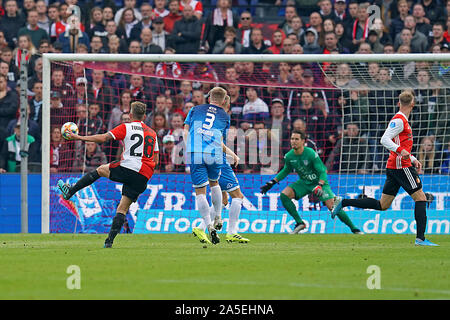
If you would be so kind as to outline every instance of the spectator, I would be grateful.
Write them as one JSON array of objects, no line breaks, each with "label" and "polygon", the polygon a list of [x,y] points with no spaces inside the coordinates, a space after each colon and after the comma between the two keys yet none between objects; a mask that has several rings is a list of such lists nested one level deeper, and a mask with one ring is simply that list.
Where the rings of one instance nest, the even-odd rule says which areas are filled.
[{"label": "spectator", "polygon": [[348,15],[345,21],[343,21],[346,30],[348,30],[348,35],[351,40],[351,35],[352,27],[354,26],[354,22],[357,20],[358,16],[359,1],[355,0],[350,0],[348,3]]},{"label": "spectator", "polygon": [[7,78],[2,74],[0,74],[0,127],[6,128],[8,124],[11,120],[15,119],[16,113],[18,109],[19,103],[19,99],[18,95],[16,91],[7,89]]},{"label": "spectator", "polygon": [[36,81],[33,85],[32,90],[34,95],[33,96],[28,102],[30,110],[29,119],[30,119],[36,122],[41,128],[42,124],[42,103],[43,105],[42,96],[42,90],[43,86],[42,82],[38,82]]},{"label": "spectator", "polygon": [[55,27],[53,27],[56,23],[60,21],[59,5],[57,3],[53,3],[48,6],[47,12],[49,20],[49,24],[48,33],[52,42],[56,39],[56,35],[52,33],[52,30],[55,30]]},{"label": "spectator", "polygon": [[317,108],[315,104],[313,92],[311,90],[305,89],[301,95],[301,102],[299,106],[291,110],[291,119],[302,119],[307,124],[307,128],[306,132],[311,136],[314,141],[321,145],[323,135],[324,127],[323,128],[324,118],[322,112]]},{"label": "spectator", "polygon": [[107,52],[112,54],[116,54],[121,53],[120,48],[120,40],[118,36],[114,35],[113,35],[108,38],[108,42],[107,46],[108,46]]},{"label": "spectator", "polygon": [[392,43],[392,39],[389,34],[389,33],[386,32],[386,29],[384,25],[382,20],[378,18],[375,18],[372,26],[370,29],[376,32],[378,36],[379,42],[383,45],[387,44],[388,43]]},{"label": "spectator", "polygon": [[280,145],[281,148],[280,151],[283,155],[290,150],[289,136],[291,125],[289,119],[286,117],[285,112],[284,104],[283,100],[279,98],[276,98],[271,101],[270,114],[272,115],[268,121],[268,128],[270,128],[273,134],[277,135],[277,140],[281,142]]},{"label": "spectator", "polygon": [[101,37],[103,37],[107,34],[103,18],[103,12],[102,8],[98,7],[95,7],[91,9],[90,18],[90,22],[89,27],[87,33],[91,41],[94,35]]},{"label": "spectator", "polygon": [[417,3],[413,5],[413,9],[412,14],[414,17],[416,21],[416,29],[427,37],[429,38],[432,37],[432,27],[428,18],[426,18],[426,14],[423,5],[419,3]]},{"label": "spectator", "polygon": [[268,47],[264,42],[263,33],[262,35],[262,30],[258,28],[253,28],[250,35],[250,40],[251,38],[250,44],[248,47],[244,47],[242,51],[243,54],[260,54],[267,53],[268,49]]},{"label": "spectator", "polygon": [[37,10],[33,9],[28,12],[27,21],[27,25],[19,29],[17,36],[19,37],[22,35],[29,35],[34,46],[35,47],[39,47],[40,43],[41,40],[45,39],[49,39],[49,37],[47,31],[43,29],[38,26],[38,14]]},{"label": "spectator", "polygon": [[444,12],[444,8],[442,7],[441,6],[439,1],[433,0],[421,0],[420,2],[425,10],[426,16],[429,20],[431,25],[432,24],[433,24],[439,20],[442,19],[442,13]]},{"label": "spectator", "polygon": [[17,31],[24,26],[26,21],[24,16],[20,12],[16,0],[7,0],[4,2],[5,10],[5,16],[1,17],[0,24],[0,28],[4,33],[5,38],[8,43],[10,48],[14,48],[17,43]]},{"label": "spectator", "polygon": [[20,71],[20,67],[22,59],[22,55],[26,52],[25,59],[26,61],[30,61],[31,58],[37,51],[34,46],[29,35],[24,34],[18,37],[18,45],[15,49],[13,53],[16,68],[17,67]]},{"label": "spectator", "polygon": [[72,149],[71,142],[66,140],[62,137],[61,130],[59,126],[54,126],[51,128],[50,139],[51,137],[50,148],[50,173],[66,172],[70,172],[73,159],[73,153]]},{"label": "spectator", "polygon": [[189,5],[185,5],[183,11],[183,16],[181,20],[175,22],[174,27],[170,36],[171,42],[175,45],[175,49],[177,53],[182,54],[194,54],[198,51],[200,44],[201,29],[201,25],[198,19],[194,14],[193,8]]},{"label": "spectator", "polygon": [[183,12],[185,7],[188,6],[189,6],[192,8],[194,16],[199,20],[202,19],[203,13],[203,5],[201,1],[191,0],[180,0],[179,5],[180,3],[180,11]]},{"label": "spectator", "polygon": [[114,17],[115,24],[116,23],[119,27],[121,24],[121,20],[123,20],[123,14],[126,10],[131,9],[133,12],[133,17],[135,17],[136,21],[136,22],[142,20],[142,16],[138,9],[136,7],[136,0],[124,0],[124,7],[120,8],[116,13]]},{"label": "spectator", "polygon": [[400,33],[405,26],[404,22],[409,10],[408,5],[406,0],[399,0],[397,2],[398,16],[395,18],[391,20],[390,29],[390,33],[391,39],[395,40],[396,36]]},{"label": "spectator", "polygon": [[105,122],[107,117],[110,113],[113,106],[115,102],[114,93],[113,89],[106,84],[105,85],[104,78],[105,78],[103,70],[94,69],[92,72],[92,84],[88,85],[88,90],[91,94],[95,102],[100,105],[100,116]]},{"label": "spectator", "polygon": [[[128,43],[132,40],[131,35],[131,31],[133,28],[139,21],[135,14],[135,11],[131,8],[125,8],[122,13],[121,17],[118,23],[116,22],[120,33],[123,34],[124,38]],[[125,0],[128,1],[136,1],[134,0]]]},{"label": "spectator", "polygon": [[355,49],[353,44],[351,40],[347,35],[345,31],[345,26],[342,22],[337,22],[335,26],[335,32],[338,42],[338,44],[340,47],[348,49],[351,53],[355,53]]},{"label": "spectator", "polygon": [[101,149],[97,143],[88,141],[84,143],[86,152],[85,153],[81,152],[77,153],[76,154],[75,160],[73,164],[73,172],[89,172],[94,170],[103,164],[107,163],[107,159],[105,153]]},{"label": "spectator", "polygon": [[93,35],[91,39],[90,46],[91,48],[90,53],[107,53],[107,51],[103,46],[103,42],[101,37],[97,35]]},{"label": "spectator", "polygon": [[440,174],[449,174],[450,172],[450,140],[442,152],[442,160],[440,168]]},{"label": "spectator", "polygon": [[343,47],[339,44],[338,39],[335,33],[330,31],[331,32],[326,32],[324,38],[324,46],[322,50],[323,55],[324,54],[331,54],[332,52],[345,53],[350,53],[348,49]]},{"label": "spectator", "polygon": [[250,46],[250,34],[252,29],[251,24],[252,26],[252,16],[250,12],[245,11],[241,13],[240,19],[240,23],[241,27],[237,30],[237,38],[244,48]]},{"label": "spectator", "polygon": [[158,141],[162,146],[163,140],[162,142],[163,137],[167,135],[170,132],[168,122],[165,112],[160,112],[158,111],[153,114],[150,126],[156,133],[158,137]]},{"label": "spectator", "polygon": [[17,82],[13,81],[11,81],[8,79],[9,67],[7,63],[2,61],[0,61],[0,74],[5,76],[7,80],[7,84],[8,90],[15,90],[17,85]]},{"label": "spectator", "polygon": [[[162,18],[166,17],[169,13],[169,12],[166,8],[166,0],[155,0],[154,3],[154,7],[153,12],[155,19],[159,17]],[[155,22],[154,20],[153,23]]]},{"label": "spectator", "polygon": [[274,31],[272,35],[272,40],[271,42],[272,46],[268,48],[273,54],[280,54],[283,47],[284,32],[279,29],[278,29]]},{"label": "spectator", "polygon": [[[227,40],[225,33],[231,29],[229,28],[238,29],[239,18],[236,14],[232,12],[231,7],[231,0],[217,0],[217,8],[214,9],[206,19],[206,34],[205,38],[211,51],[214,49],[218,41],[224,42],[224,39]],[[234,40],[236,36],[236,32],[234,30],[233,41],[224,43],[234,44]],[[228,39],[231,37],[228,35]]]},{"label": "spectator", "polygon": [[441,45],[448,44],[448,42],[444,36],[444,34],[445,28],[443,23],[439,21],[440,22],[435,22],[432,27],[432,37],[429,38],[429,48],[432,45],[436,44]]},{"label": "spectator", "polygon": [[[357,125],[359,129],[361,136],[368,137],[370,128],[369,127],[370,120],[369,103],[369,89],[367,85],[361,85],[360,88],[350,91],[349,104],[343,108],[344,114],[344,123],[352,123]],[[341,98],[345,99],[344,97]]]},{"label": "spectator", "polygon": [[163,52],[162,48],[152,42],[153,38],[152,37],[152,33],[151,29],[146,27],[142,29],[140,36],[141,42],[141,53],[150,54],[162,54]]},{"label": "spectator", "polygon": [[184,130],[184,119],[182,115],[178,113],[175,113],[170,116],[170,121],[169,119],[170,125],[170,129],[169,133],[174,136],[176,145],[182,141],[183,140]]},{"label": "spectator", "polygon": [[333,21],[337,20],[337,17],[334,10],[333,11],[333,6],[331,0],[320,0],[318,4],[320,8],[320,15],[322,16],[322,20],[324,21],[328,19],[332,20]]},{"label": "spectator", "polygon": [[417,156],[418,161],[422,163],[422,173],[427,174],[439,173],[439,162],[436,157],[435,144],[435,138],[430,136],[425,136],[421,141]]},{"label": "spectator", "polygon": [[379,53],[383,53],[384,47],[381,43],[378,34],[375,30],[371,30],[368,35],[367,42],[370,46],[371,52],[381,54]]},{"label": "spectator", "polygon": [[285,36],[293,31],[292,21],[294,17],[298,17],[297,8],[293,5],[287,5],[285,9],[285,11],[284,20],[278,25],[278,29],[282,30],[284,32]]},{"label": "spectator", "polygon": [[257,119],[255,118],[262,119],[266,119],[270,117],[269,108],[267,105],[260,97],[259,89],[254,87],[248,87],[245,90],[246,102],[243,107],[242,114],[243,116],[243,120],[251,121]]},{"label": "spectator", "polygon": [[347,4],[345,0],[336,0],[334,3],[334,12],[335,18],[334,20],[337,24],[338,22],[345,23],[349,20],[349,16],[347,13]]},{"label": "spectator", "polygon": [[[17,123],[14,129],[14,133],[10,136],[6,138],[6,140],[3,144],[2,149],[0,153],[0,168],[2,168],[8,172],[18,172],[19,167],[22,159],[20,151],[20,123]],[[39,147],[35,142],[35,138],[29,134],[27,136],[29,159],[30,162],[40,162],[39,158],[40,154]],[[0,78],[0,91],[1,89],[1,80]],[[1,111],[1,105],[0,108]]]},{"label": "spectator", "polygon": [[[157,17],[153,22],[153,30],[152,35],[153,33],[152,43],[159,46],[162,50],[163,51],[165,50],[166,46],[167,46],[169,33],[165,30],[164,29],[164,19],[161,17]],[[161,0],[164,1],[166,0]]]},{"label": "spectator", "polygon": [[167,134],[169,135],[165,135],[162,139],[162,148],[160,158],[160,172],[171,173],[171,172],[175,172],[175,166],[173,163],[172,159],[172,155],[174,151],[175,143],[175,138],[173,135]]},{"label": "spectator", "polygon": [[[58,42],[62,43],[64,53],[76,53],[78,44],[84,44],[89,49],[90,45],[90,41],[88,36],[85,32],[80,29],[80,24],[74,21],[69,29],[66,28],[65,32],[60,34],[58,38]],[[70,19],[78,19],[71,15]]]},{"label": "spectator", "polygon": [[[218,76],[213,66],[208,62],[200,62],[192,64],[186,72],[186,76],[193,79],[198,80],[203,80],[203,81],[207,80],[211,81],[218,82],[219,80]],[[201,47],[198,52],[198,54],[206,54],[206,49],[203,47]],[[194,82],[194,86],[196,89],[199,88],[199,84]]]},{"label": "spectator", "polygon": [[130,36],[130,39],[137,40],[141,40],[142,30],[146,28],[150,29],[152,26],[152,21],[153,17],[152,8],[150,4],[148,3],[142,3],[141,8],[140,6],[140,11],[142,15],[142,19],[132,28]]},{"label": "spectator", "polygon": [[172,33],[175,23],[176,22],[182,19],[182,15],[180,9],[180,5],[179,0],[169,0],[169,14],[165,16],[163,22],[164,20],[165,32],[166,30],[169,34]]},{"label": "spectator", "polygon": [[325,164],[329,172],[337,172],[345,174],[367,174],[368,156],[369,155],[368,148],[368,140],[360,135],[358,124],[352,123],[348,123],[343,133],[343,137],[337,141]]},{"label": "spectator", "polygon": [[60,19],[53,24],[51,28],[50,35],[52,41],[60,41],[59,39],[61,35],[68,31],[69,27],[72,28],[69,24],[73,24],[73,27],[82,31],[85,32],[85,28],[83,24],[73,19],[70,22],[69,18],[77,17],[71,13],[73,12],[69,9],[68,3],[61,3],[58,8],[59,14]]},{"label": "spectator", "polygon": [[62,101],[61,93],[58,91],[51,91],[50,100],[50,111],[51,125],[60,126],[66,122],[71,121],[74,119],[70,119],[67,115],[67,108],[64,108],[64,105]]},{"label": "spectator", "polygon": [[319,40],[319,36],[317,32],[314,28],[308,28],[305,33],[304,42],[303,48],[304,54],[316,54],[320,52]]},{"label": "spectator", "polygon": [[359,5],[357,18],[352,27],[352,41],[354,45],[358,47],[361,43],[365,42],[369,32],[369,23],[367,23],[367,21],[369,17],[369,15],[367,11],[368,7],[368,3],[362,3]]},{"label": "spectator", "polygon": [[323,20],[321,16],[318,12],[312,12],[310,15],[308,30],[309,28],[313,28],[319,35],[322,31],[323,25]]},{"label": "spectator", "polygon": [[124,113],[129,113],[131,108],[130,106],[132,101],[132,95],[131,91],[126,89],[122,91],[120,95],[119,104],[114,107],[111,111],[110,118],[109,116],[108,131],[109,131],[116,127],[117,126],[121,123],[120,118]]},{"label": "spectator", "polygon": [[50,26],[52,22],[49,18],[47,14],[48,9],[47,6],[46,2],[43,0],[39,0],[37,1],[36,2],[36,10],[38,14],[38,21],[37,23],[38,27],[46,31],[48,36],[49,36],[50,32]]},{"label": "spectator", "polygon": [[91,132],[101,133],[105,131],[106,127],[100,113],[101,109],[100,105],[97,103],[90,103],[88,107],[88,122],[89,126],[88,131]]},{"label": "spectator", "polygon": [[[122,155],[124,150],[124,142],[121,140],[119,140],[117,145],[115,155],[112,161],[114,160],[119,161],[122,159]],[[125,112],[121,115],[120,119],[120,123],[130,123],[131,121],[130,114],[127,112]]]},{"label": "spectator", "polygon": [[405,26],[401,33],[396,35],[394,44],[395,50],[406,41],[405,44],[408,45],[408,40],[405,40],[404,37],[410,38],[410,36],[404,34],[404,29],[409,29],[411,33],[411,37],[409,45],[412,53],[424,53],[428,51],[429,44],[426,36],[416,30],[416,23],[414,17],[410,15],[405,17]]},{"label": "spectator", "polygon": [[[225,26],[224,38],[216,41],[212,51],[213,54],[223,54],[227,46],[231,46],[235,49],[234,50],[233,54],[239,54],[242,52],[243,48],[242,44],[238,42],[237,38],[236,37],[236,31],[234,27],[227,26],[226,28]],[[227,0],[223,0],[221,1],[225,1]]]}]

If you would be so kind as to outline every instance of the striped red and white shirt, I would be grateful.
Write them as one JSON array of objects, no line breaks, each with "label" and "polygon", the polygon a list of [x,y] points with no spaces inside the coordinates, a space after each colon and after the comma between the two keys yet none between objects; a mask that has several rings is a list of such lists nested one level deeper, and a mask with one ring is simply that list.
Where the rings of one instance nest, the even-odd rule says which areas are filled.
[{"label": "striped red and white shirt", "polygon": [[122,140],[124,144],[124,150],[120,161],[111,165],[116,166],[120,165],[121,166],[137,172],[150,179],[154,171],[156,165],[155,160],[155,156],[159,151],[158,140],[155,131],[146,125],[141,121],[134,121],[130,123],[122,123],[110,131],[109,132],[115,140]]},{"label": "striped red and white shirt", "polygon": [[391,120],[386,130],[381,139],[381,144],[391,152],[387,162],[386,168],[393,169],[398,169],[407,168],[412,166],[412,161],[417,160],[412,155],[406,159],[401,156],[401,151],[404,149],[411,154],[413,142],[412,130],[408,122],[406,115],[399,111]]}]

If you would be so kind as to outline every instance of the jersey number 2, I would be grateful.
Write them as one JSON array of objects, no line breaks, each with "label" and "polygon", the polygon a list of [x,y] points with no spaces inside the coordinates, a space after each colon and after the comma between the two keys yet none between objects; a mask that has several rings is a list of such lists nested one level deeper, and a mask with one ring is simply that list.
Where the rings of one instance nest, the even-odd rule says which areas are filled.
[{"label": "jersey number 2", "polygon": [[[141,134],[133,134],[130,138],[130,140],[134,140],[133,141],[137,139],[137,142],[131,146],[130,151],[130,156],[134,156],[141,157],[143,153],[138,153],[134,151],[141,146],[144,141],[144,155],[149,158],[153,155],[155,140],[152,136],[145,136],[145,140]],[[150,153],[149,151],[150,148]]]}]

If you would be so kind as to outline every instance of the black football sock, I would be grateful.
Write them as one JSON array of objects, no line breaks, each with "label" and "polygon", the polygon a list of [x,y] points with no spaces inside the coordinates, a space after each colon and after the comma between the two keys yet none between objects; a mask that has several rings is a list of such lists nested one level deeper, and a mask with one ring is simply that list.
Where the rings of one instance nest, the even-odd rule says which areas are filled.
[{"label": "black football sock", "polygon": [[81,178],[77,181],[77,183],[69,188],[70,196],[71,196],[80,190],[90,185],[100,178],[100,176],[97,171],[97,169],[86,174]]},{"label": "black football sock", "polygon": [[415,216],[417,233],[417,238],[422,239],[420,240],[425,240],[425,233],[427,221],[426,210],[426,206],[427,202],[425,201],[416,201],[415,204],[415,212],[414,210]]},{"label": "black football sock", "polygon": [[105,243],[108,243],[112,244],[115,238],[120,232],[123,225],[126,219],[126,218],[125,214],[124,214],[117,212],[113,220],[110,231],[106,240],[105,239]]},{"label": "black football sock", "polygon": [[342,207],[345,207],[350,206],[359,208],[368,209],[382,210],[381,206],[380,201],[373,198],[363,198],[359,199],[343,199],[342,202]]}]

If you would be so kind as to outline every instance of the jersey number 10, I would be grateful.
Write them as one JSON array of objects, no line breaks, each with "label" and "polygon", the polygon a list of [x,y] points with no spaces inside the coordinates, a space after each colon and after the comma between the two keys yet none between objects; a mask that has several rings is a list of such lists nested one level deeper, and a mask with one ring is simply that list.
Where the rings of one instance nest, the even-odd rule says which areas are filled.
[{"label": "jersey number 10", "polygon": [[[145,157],[149,158],[153,156],[153,153],[155,144],[155,140],[152,136],[146,135],[145,140],[141,134],[135,134],[131,135],[130,140],[137,140],[130,149],[130,156],[142,157],[142,153],[136,152],[134,151],[141,146],[144,141],[144,153]],[[150,148],[150,153],[149,151]]]}]

